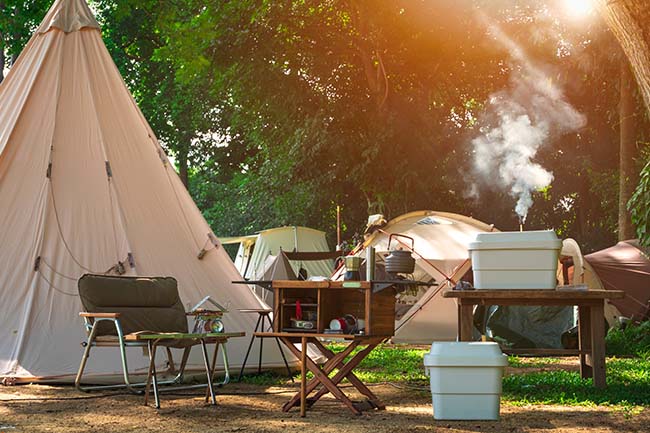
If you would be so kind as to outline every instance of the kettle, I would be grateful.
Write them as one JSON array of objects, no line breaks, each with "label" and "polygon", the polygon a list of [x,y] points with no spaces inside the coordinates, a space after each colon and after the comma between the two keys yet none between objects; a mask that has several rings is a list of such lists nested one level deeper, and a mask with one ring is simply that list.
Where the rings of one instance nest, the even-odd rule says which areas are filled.
[{"label": "kettle", "polygon": [[[388,245],[389,253],[385,258],[385,269],[387,273],[394,274],[402,273],[405,274],[413,274],[415,267],[415,259],[412,257],[411,252],[414,246],[414,239],[408,236],[394,233],[390,235]],[[411,242],[410,251],[407,251],[402,249],[396,249],[390,250],[390,247],[393,237],[401,237],[409,239]]]},{"label": "kettle", "polygon": [[344,280],[349,281],[358,281],[361,279],[359,270],[361,265],[362,258],[358,256],[349,255],[351,256],[345,256],[339,257],[343,259],[346,270],[346,272],[344,276]]}]

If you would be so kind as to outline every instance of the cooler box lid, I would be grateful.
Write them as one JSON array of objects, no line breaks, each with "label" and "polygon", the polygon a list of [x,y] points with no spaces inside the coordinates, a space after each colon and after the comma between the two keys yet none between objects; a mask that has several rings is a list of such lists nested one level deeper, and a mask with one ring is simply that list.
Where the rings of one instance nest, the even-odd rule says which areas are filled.
[{"label": "cooler box lid", "polygon": [[558,238],[553,230],[538,230],[540,231],[508,232],[496,232],[478,233],[474,241],[469,243],[469,251],[474,250],[511,249],[546,249],[559,250],[562,245],[562,241]]},{"label": "cooler box lid", "polygon": [[507,356],[503,354],[499,346],[496,342],[433,342],[431,346],[430,352],[424,355],[424,363],[425,367],[504,367],[508,365],[508,361]]}]

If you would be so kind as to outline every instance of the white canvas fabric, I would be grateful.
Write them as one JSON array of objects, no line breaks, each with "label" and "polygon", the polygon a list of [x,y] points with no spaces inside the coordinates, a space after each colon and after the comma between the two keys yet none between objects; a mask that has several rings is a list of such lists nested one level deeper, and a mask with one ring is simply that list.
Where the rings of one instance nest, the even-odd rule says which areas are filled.
[{"label": "white canvas fabric", "polygon": [[[57,0],[0,87],[0,270],[1,307],[0,376],[68,379],[76,372],[81,355],[80,342],[86,339],[78,316],[81,306],[77,293],[77,279],[86,272],[111,273],[123,266],[127,275],[149,275],[172,276],[178,280],[181,299],[187,308],[208,295],[230,309],[225,319],[226,330],[252,332],[257,317],[236,310],[266,306],[245,286],[230,283],[242,278],[179,179],[123,81],[102,40],[100,32],[84,0]],[[119,372],[120,365],[117,349],[93,349],[87,372]],[[233,368],[242,362],[249,338],[239,338],[227,344]],[[263,359],[266,366],[283,365],[277,346],[267,345]],[[139,350],[130,354],[130,367],[146,369],[146,359]],[[208,250],[201,261],[197,256],[202,249]]]},{"label": "white canvas fabric", "polygon": [[[475,239],[477,233],[495,231],[494,227],[469,217],[451,213],[431,211],[418,211],[405,214],[390,221],[379,231],[374,232],[364,243],[359,255],[365,256],[365,247],[374,246],[378,256],[377,263],[381,263],[389,250],[389,234],[403,234],[413,238],[416,264],[413,278],[419,281],[436,281],[439,285],[420,292],[409,300],[410,308],[396,322],[396,332],[392,340],[397,343],[429,344],[433,341],[449,341],[456,340],[457,332],[457,310],[455,300],[442,297],[442,291],[451,285],[447,277],[456,282],[471,268],[468,252],[469,243]],[[390,249],[411,247],[411,243],[408,239],[394,236]]]}]

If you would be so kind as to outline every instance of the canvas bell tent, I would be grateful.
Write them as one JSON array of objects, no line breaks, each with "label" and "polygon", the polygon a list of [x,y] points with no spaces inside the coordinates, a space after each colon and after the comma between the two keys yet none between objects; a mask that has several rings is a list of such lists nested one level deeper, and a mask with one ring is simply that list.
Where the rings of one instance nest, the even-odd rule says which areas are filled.
[{"label": "canvas bell tent", "polygon": [[[220,238],[222,244],[240,244],[235,258],[235,265],[245,279],[250,280],[259,280],[269,276],[269,272],[281,250],[286,254],[294,274],[299,275],[301,268],[305,270],[308,277],[320,276],[328,277],[332,274],[334,267],[334,262],[333,258],[337,253],[330,251],[324,232],[310,228],[297,226],[284,226],[261,231],[254,235],[236,237]],[[271,293],[258,287],[252,289],[267,303],[271,303]],[[273,278],[280,279],[276,274]]]},{"label": "canvas bell tent", "polygon": [[[99,27],[85,0],[57,0],[0,87],[0,270],[1,309],[0,376],[26,379],[49,378],[65,380],[76,372],[81,356],[80,344],[86,337],[78,314],[81,309],[76,280],[85,273],[174,276],[178,281],[180,297],[187,308],[209,295],[230,310],[225,319],[226,330],[252,332],[257,317],[239,313],[238,309],[260,307],[264,305],[246,286],[230,283],[242,278],[189,195],[125,85],[102,40]],[[89,363],[87,372],[120,372],[118,351],[97,349]],[[231,366],[236,367],[243,359],[249,338],[239,338],[228,343]],[[262,360],[268,366],[283,366],[277,346],[270,345]],[[130,367],[146,369],[147,361],[140,350],[129,354]]]},{"label": "canvas bell tent", "polygon": [[[358,255],[365,256],[365,247],[372,246],[376,249],[376,262],[380,266],[389,250],[389,239],[391,234],[404,234],[414,239],[412,254],[416,261],[413,278],[419,281],[434,282],[439,285],[421,288],[417,293],[409,292],[399,295],[395,337],[393,341],[398,343],[429,344],[435,340],[457,340],[457,308],[454,299],[442,298],[442,291],[454,286],[471,268],[468,252],[469,243],[474,240],[477,233],[495,231],[494,227],[467,216],[452,213],[432,211],[418,211],[405,214],[394,219],[382,226],[369,228],[374,231],[365,240]],[[405,238],[393,238],[390,248],[410,249],[411,243]]]}]

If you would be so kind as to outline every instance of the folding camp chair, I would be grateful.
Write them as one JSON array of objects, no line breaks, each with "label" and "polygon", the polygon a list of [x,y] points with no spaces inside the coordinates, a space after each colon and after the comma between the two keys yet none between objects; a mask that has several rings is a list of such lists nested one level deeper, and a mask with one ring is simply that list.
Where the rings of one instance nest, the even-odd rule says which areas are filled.
[{"label": "folding camp chair", "polygon": [[[82,345],[84,349],[75,384],[79,390],[86,392],[91,390],[125,388],[134,393],[144,393],[146,405],[152,384],[156,408],[160,408],[159,386],[167,384],[181,385],[191,348],[196,345],[201,345],[207,381],[207,385],[177,386],[170,388],[176,390],[207,386],[208,391],[206,396],[211,398],[212,404],[216,404],[213,382],[219,345],[223,346],[224,363],[227,371],[227,355],[225,345],[229,338],[245,336],[244,332],[232,333],[189,333],[186,314],[179,296],[176,279],[169,277],[129,277],[86,274],[78,282],[79,293],[85,312],[81,312],[88,337]],[[118,347],[120,351],[124,384],[83,386],[81,382],[91,347]],[[146,382],[133,383],[128,369],[126,347],[146,348],[149,358],[149,365]],[[166,348],[170,371],[177,374],[172,380],[158,381],[155,363],[156,350],[160,345]],[[184,349],[179,369],[175,370],[171,348]],[[212,360],[208,357],[207,344],[215,344]]]}]

